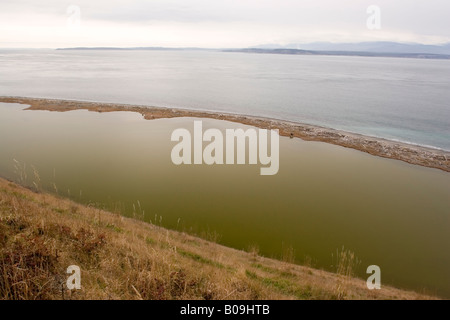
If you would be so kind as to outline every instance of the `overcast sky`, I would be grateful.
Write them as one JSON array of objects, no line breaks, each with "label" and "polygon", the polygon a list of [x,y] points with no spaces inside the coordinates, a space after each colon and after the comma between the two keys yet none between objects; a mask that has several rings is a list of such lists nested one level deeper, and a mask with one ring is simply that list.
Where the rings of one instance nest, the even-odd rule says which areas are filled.
[{"label": "overcast sky", "polygon": [[[76,0],[72,1],[50,0],[31,1],[23,0],[0,0],[0,47],[34,47],[113,46],[147,46],[224,48],[229,47],[247,47],[262,44],[274,44],[303,43],[321,41],[340,42],[385,41],[414,42],[432,44],[450,42],[450,0],[369,0],[183,0]],[[370,4],[380,7],[380,29],[369,30],[367,20],[373,15],[366,12]]]}]

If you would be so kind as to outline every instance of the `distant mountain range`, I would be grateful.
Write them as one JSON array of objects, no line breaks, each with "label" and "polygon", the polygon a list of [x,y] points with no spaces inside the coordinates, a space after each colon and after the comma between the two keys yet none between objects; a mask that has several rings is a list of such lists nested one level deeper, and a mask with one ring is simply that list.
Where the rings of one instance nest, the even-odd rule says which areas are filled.
[{"label": "distant mountain range", "polygon": [[297,43],[288,44],[283,46],[274,44],[259,45],[251,48],[262,49],[294,49],[301,50],[324,51],[336,51],[359,52],[382,53],[398,53],[403,54],[407,53],[416,54],[437,54],[450,55],[450,43],[442,45],[427,45],[415,43],[382,42],[371,42],[349,43],[314,42],[305,44]]},{"label": "distant mountain range", "polygon": [[381,42],[340,43],[320,42],[303,44],[288,44],[283,46],[275,44],[270,44],[260,45],[248,48],[224,49],[190,48],[143,47],[134,47],[130,48],[122,47],[88,47],[62,48],[56,50],[217,50],[227,52],[237,52],[254,53],[277,54],[310,55],[356,56],[375,57],[419,58],[428,59],[450,59],[450,43],[442,45],[428,45],[413,43]]},{"label": "distant mountain range", "polygon": [[406,58],[429,59],[450,59],[450,55],[439,54],[423,53],[389,53],[375,52],[353,51],[318,51],[310,50],[288,49],[273,49],[251,48],[244,49],[234,49],[222,50],[228,52],[254,53],[267,54],[277,54],[300,55],[311,55],[344,56],[350,56],[373,57],[383,57]]}]

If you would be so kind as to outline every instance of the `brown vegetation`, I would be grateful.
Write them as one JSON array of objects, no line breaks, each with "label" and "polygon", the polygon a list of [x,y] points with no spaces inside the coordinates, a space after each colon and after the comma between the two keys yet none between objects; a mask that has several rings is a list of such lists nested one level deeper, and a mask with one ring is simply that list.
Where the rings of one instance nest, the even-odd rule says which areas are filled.
[{"label": "brown vegetation", "polygon": [[[366,288],[365,281],[351,277],[351,266],[353,258],[348,252],[339,253],[338,274],[292,264],[292,248],[286,248],[284,256],[285,262],[259,257],[257,245],[250,246],[250,252],[239,251],[183,233],[169,230],[147,223],[79,204],[49,194],[37,193],[0,178],[0,299],[252,299],[426,299],[430,297],[385,286],[380,290],[371,291]],[[81,290],[67,291],[66,283],[67,277],[66,270],[71,264],[81,267]]]}]

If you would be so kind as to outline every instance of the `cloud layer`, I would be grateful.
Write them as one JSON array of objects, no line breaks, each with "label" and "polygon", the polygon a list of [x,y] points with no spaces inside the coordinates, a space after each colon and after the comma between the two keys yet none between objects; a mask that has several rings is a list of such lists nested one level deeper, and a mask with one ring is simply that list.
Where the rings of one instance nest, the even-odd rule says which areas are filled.
[{"label": "cloud layer", "polygon": [[[73,2],[52,0],[33,1],[19,0],[3,0],[0,4],[0,47],[56,47],[79,46],[120,46],[217,47],[245,47],[262,44],[304,43],[318,41],[345,42],[374,41],[384,40],[389,41],[431,43],[450,42],[450,20],[448,16],[450,5],[449,0],[398,0],[394,1],[384,0],[371,1],[359,0],[193,0],[119,0],[77,1]],[[381,11],[381,29],[369,30],[365,24],[369,16],[366,11],[370,5],[377,5]]]}]

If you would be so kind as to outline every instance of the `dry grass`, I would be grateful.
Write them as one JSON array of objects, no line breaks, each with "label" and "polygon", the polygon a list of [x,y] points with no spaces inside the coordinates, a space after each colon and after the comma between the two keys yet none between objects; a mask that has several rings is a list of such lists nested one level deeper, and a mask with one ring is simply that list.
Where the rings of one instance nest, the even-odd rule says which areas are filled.
[{"label": "dry grass", "polygon": [[[367,289],[363,280],[352,278],[348,265],[353,257],[347,253],[339,255],[342,261],[339,275],[307,267],[291,264],[294,250],[287,246],[283,262],[259,257],[257,245],[249,248],[250,253],[229,248],[180,232],[167,230],[157,226],[78,204],[49,194],[36,193],[0,178],[0,299],[426,299],[431,297],[388,287],[372,291]],[[67,277],[66,270],[69,265],[78,265],[81,269],[81,290],[67,291],[65,284]],[[218,236],[212,233],[207,236],[214,240]],[[345,291],[342,287],[343,276],[345,280]]]},{"label": "dry grass", "polygon": [[338,278],[335,289],[335,294],[338,299],[344,299],[348,296],[348,291],[351,291],[351,282],[355,275],[355,271],[360,263],[353,252],[343,247],[341,250],[337,250],[335,255],[333,255],[334,265],[336,269],[336,273]]}]

